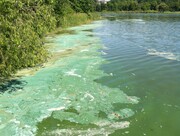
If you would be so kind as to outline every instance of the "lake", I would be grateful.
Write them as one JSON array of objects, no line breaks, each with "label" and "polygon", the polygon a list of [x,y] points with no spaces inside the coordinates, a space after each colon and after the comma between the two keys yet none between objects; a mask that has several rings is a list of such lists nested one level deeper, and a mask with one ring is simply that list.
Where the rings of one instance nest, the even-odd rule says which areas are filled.
[{"label": "lake", "polygon": [[33,72],[24,72],[22,77],[15,79],[8,83],[0,87],[1,91],[0,96],[0,135],[7,136],[11,135],[15,136],[24,135],[50,136],[59,135],[106,136],[104,135],[119,136],[123,135],[132,136],[162,136],[179,136],[180,132],[179,126],[180,122],[180,54],[180,15],[176,14],[117,14],[112,13],[108,14],[103,14],[104,19],[90,24],[69,28],[70,33],[50,36],[46,38],[46,43],[50,49],[53,57],[46,65],[45,67]]},{"label": "lake", "polygon": [[[125,135],[136,136],[144,135],[155,136],[171,136],[169,135],[178,136],[180,133],[179,127],[180,121],[180,48],[180,15],[154,14],[125,14],[117,15],[111,14],[113,15],[104,15],[109,19],[103,21],[104,26],[95,30],[95,31],[100,38],[102,42],[106,47],[103,51],[105,55],[102,56],[110,63],[101,66],[101,69],[107,73],[113,73],[113,76],[109,77],[102,77],[97,81],[112,88],[119,88],[129,95],[134,95],[140,98],[139,104],[130,107],[137,113],[129,120],[133,123],[127,130],[123,130],[128,134]],[[111,135],[118,135],[123,132],[121,129]]]}]

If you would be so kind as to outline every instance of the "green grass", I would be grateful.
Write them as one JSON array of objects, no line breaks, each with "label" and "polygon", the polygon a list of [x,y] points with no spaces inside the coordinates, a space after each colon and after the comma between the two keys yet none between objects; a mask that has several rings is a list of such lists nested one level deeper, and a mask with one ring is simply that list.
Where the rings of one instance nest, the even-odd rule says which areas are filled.
[{"label": "green grass", "polygon": [[83,24],[89,23],[94,20],[100,18],[99,14],[97,13],[92,13],[88,14],[82,13],[73,13],[75,14],[68,15],[62,18],[61,19],[61,25],[63,28],[72,27],[70,26],[75,26]]},{"label": "green grass", "polygon": [[95,12],[93,13],[88,13],[90,14],[82,13],[77,13],[71,14],[62,18],[60,18],[60,23],[61,21],[60,27],[56,29],[56,30],[49,33],[48,35],[53,36],[53,35],[62,34],[68,34],[66,33],[70,34],[74,33],[74,31],[68,30],[66,28],[74,26],[76,26],[89,23],[95,20],[97,20],[101,18],[100,15],[100,13]]}]

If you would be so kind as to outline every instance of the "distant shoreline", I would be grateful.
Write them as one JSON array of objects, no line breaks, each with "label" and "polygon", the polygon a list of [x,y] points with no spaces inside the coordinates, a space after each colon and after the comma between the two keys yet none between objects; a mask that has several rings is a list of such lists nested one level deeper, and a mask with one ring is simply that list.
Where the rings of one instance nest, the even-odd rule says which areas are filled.
[{"label": "distant shoreline", "polygon": [[169,14],[180,14],[180,11],[171,12],[171,11],[160,12],[155,10],[139,11],[138,10],[136,11],[103,11],[99,13],[156,13]]}]

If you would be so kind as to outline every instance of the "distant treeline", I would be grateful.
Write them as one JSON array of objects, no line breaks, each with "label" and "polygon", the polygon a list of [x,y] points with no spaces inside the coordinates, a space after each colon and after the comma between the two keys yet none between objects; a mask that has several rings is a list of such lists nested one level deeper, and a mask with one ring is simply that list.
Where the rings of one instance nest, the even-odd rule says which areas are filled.
[{"label": "distant treeline", "polygon": [[162,12],[167,11],[180,11],[180,0],[112,0],[106,4],[102,3],[101,4],[97,6],[97,11],[105,11],[103,10],[110,11],[146,11],[153,10]]},{"label": "distant treeline", "polygon": [[[18,70],[24,68],[30,67],[37,66],[41,64],[47,60],[48,56],[48,52],[44,45],[42,38],[49,32],[53,30],[58,27],[62,27],[67,22],[67,23],[75,21],[81,18],[77,17],[71,17],[77,13],[81,14],[86,13],[86,18],[92,18],[90,12],[93,12],[96,8],[96,0],[0,0],[0,82],[2,82],[13,74]],[[72,20],[67,21],[67,15]]]}]

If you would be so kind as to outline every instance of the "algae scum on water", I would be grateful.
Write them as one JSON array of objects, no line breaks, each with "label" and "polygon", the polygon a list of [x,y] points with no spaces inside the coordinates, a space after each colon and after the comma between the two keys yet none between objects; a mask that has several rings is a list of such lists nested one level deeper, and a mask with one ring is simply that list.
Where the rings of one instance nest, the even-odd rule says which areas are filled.
[{"label": "algae scum on water", "polygon": [[35,75],[23,77],[17,81],[24,83],[22,88],[21,84],[14,84],[10,87],[7,87],[6,91],[0,94],[0,135],[7,136],[14,135],[12,136],[27,135],[25,136],[34,135],[105,135],[113,133],[115,130],[129,127],[130,122],[126,121],[126,119],[135,113],[129,108],[119,109],[115,108],[115,104],[123,105],[130,104],[137,104],[139,99],[133,96],[128,96],[120,90],[109,88],[95,82],[95,80],[104,76],[113,76],[103,73],[99,68],[104,62],[99,51],[102,47],[101,43],[98,38],[99,37],[93,36],[93,31],[89,31],[91,28],[92,30],[96,27],[103,27],[100,20],[92,24],[70,28],[76,33],[59,35],[47,38],[54,43],[51,44],[54,48],[50,51],[55,55],[56,61],[44,68],[39,70]]}]

